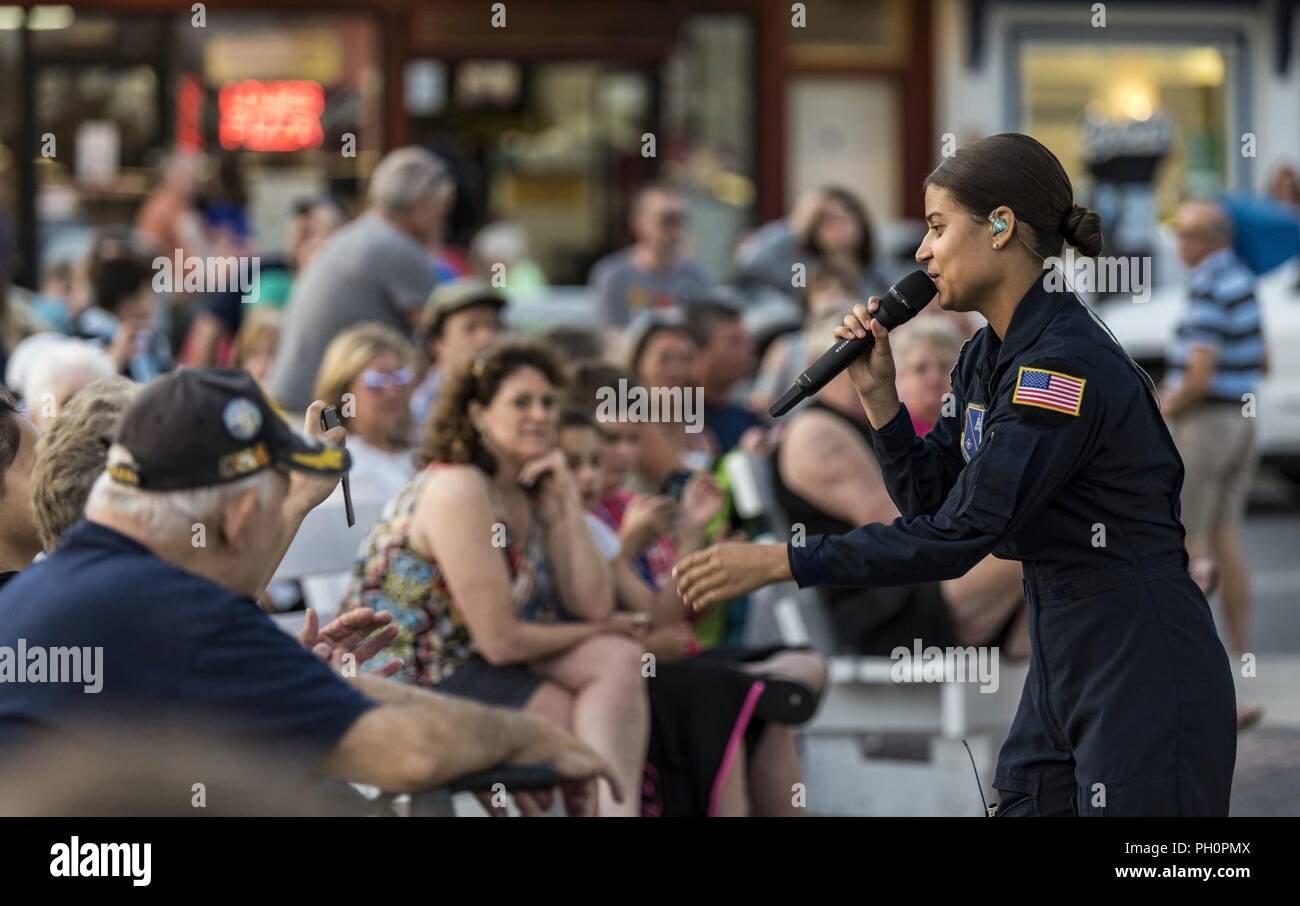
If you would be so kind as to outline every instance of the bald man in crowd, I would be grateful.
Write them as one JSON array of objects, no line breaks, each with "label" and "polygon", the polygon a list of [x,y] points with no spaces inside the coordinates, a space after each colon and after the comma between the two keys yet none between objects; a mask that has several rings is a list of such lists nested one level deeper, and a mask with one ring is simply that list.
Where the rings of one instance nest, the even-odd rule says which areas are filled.
[{"label": "bald man in crowd", "polygon": [[[1249,649],[1250,580],[1240,541],[1240,526],[1256,458],[1255,394],[1266,367],[1266,353],[1254,275],[1232,249],[1232,225],[1226,212],[1215,203],[1196,201],[1183,204],[1177,213],[1177,251],[1187,271],[1187,300],[1169,356],[1170,369],[1161,391],[1163,411],[1172,424],[1174,437],[1186,468],[1180,505],[1194,574],[1203,585],[1213,585],[1216,567],[1228,647],[1237,660]],[[1256,722],[1261,714],[1260,708],[1241,706],[1238,712],[1239,730]]]}]

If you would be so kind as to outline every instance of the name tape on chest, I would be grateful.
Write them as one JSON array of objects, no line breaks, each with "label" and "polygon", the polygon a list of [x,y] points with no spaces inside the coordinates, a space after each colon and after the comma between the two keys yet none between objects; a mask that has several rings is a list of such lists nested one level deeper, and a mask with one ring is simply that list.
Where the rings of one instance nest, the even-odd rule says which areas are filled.
[{"label": "name tape on chest", "polygon": [[1042,408],[1075,416],[1079,414],[1086,379],[1046,369],[1026,366],[1020,366],[1012,399],[1013,403]]}]

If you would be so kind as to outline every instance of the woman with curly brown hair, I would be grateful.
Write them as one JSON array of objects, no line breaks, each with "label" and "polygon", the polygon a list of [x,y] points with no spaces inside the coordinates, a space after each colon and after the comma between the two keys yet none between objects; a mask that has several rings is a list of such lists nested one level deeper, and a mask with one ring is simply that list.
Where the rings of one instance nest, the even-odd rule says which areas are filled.
[{"label": "woman with curly brown hair", "polygon": [[[392,612],[401,632],[386,652],[403,663],[396,678],[484,702],[534,712],[566,726],[612,764],[624,789],[638,790],[648,737],[648,705],[641,670],[640,619],[615,612],[612,580],[587,526],[582,500],[556,439],[562,368],[543,345],[513,340],[488,349],[450,379],[431,420],[421,458],[426,466],[387,506],[354,572],[344,610],[364,606]],[[617,803],[609,787],[602,784],[598,809],[601,815],[636,815],[641,805],[634,796]]]}]

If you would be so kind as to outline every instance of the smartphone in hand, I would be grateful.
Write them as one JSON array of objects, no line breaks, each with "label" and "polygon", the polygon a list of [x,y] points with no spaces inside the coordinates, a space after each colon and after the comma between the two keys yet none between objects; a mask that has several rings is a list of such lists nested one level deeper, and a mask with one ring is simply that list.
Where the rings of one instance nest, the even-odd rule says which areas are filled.
[{"label": "smartphone in hand", "polygon": [[680,503],[684,491],[693,474],[691,471],[683,469],[674,471],[665,477],[660,490],[660,494]]},{"label": "smartphone in hand", "polygon": [[[343,493],[347,524],[350,528],[355,525],[355,515],[351,496],[349,476],[345,473],[342,478]],[[321,430],[327,431],[342,424],[341,418],[336,406],[330,406],[322,410],[320,418]]]}]

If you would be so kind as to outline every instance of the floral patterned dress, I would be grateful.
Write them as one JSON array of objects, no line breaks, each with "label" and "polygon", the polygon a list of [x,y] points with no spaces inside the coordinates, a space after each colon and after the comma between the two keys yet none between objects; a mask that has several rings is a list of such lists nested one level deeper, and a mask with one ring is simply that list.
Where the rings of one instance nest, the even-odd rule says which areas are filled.
[{"label": "floral patterned dress", "polygon": [[[443,573],[436,562],[417,553],[410,545],[410,530],[420,492],[441,464],[433,463],[424,469],[386,504],[379,521],[361,547],[342,608],[343,612],[360,607],[392,613],[400,634],[371,664],[380,666],[394,657],[403,664],[394,679],[427,686],[439,684],[477,653],[463,617],[453,601]],[[498,520],[505,529],[503,552],[511,579],[511,598],[518,620],[551,623],[563,619],[552,572],[548,563],[543,526],[534,516],[534,526],[528,545],[521,546],[502,518]]]}]

